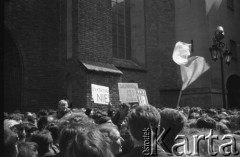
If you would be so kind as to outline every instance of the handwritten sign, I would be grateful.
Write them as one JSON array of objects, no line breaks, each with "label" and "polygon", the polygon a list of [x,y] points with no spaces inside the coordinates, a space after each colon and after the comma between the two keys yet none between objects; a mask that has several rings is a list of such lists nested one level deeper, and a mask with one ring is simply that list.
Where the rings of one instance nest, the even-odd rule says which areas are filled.
[{"label": "handwritten sign", "polygon": [[125,103],[138,102],[137,94],[138,84],[136,83],[118,83],[119,94],[120,100],[123,103]]},{"label": "handwritten sign", "polygon": [[146,93],[146,90],[144,89],[138,89],[137,92],[138,99],[139,103],[139,105],[148,105],[148,101]]},{"label": "handwritten sign", "polygon": [[106,106],[109,102],[109,87],[97,85],[95,84],[91,84],[92,96],[92,97],[94,101],[94,103],[102,104],[106,104]]}]

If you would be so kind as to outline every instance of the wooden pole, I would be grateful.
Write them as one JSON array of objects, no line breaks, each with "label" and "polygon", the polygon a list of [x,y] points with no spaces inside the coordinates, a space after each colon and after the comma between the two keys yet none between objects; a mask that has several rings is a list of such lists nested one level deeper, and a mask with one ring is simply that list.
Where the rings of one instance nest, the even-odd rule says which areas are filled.
[{"label": "wooden pole", "polygon": [[182,93],[182,89],[181,88],[180,93],[178,99],[177,105],[177,109],[181,108],[180,107],[179,103],[180,105],[180,102]]}]

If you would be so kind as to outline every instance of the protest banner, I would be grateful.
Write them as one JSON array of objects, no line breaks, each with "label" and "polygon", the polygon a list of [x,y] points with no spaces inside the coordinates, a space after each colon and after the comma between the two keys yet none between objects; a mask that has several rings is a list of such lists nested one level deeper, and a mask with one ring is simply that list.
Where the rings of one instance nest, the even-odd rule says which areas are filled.
[{"label": "protest banner", "polygon": [[137,93],[138,88],[138,84],[136,83],[118,83],[119,94],[120,100],[123,103],[129,103],[138,102]]},{"label": "protest banner", "polygon": [[99,104],[103,104],[108,105],[109,103],[109,87],[97,85],[95,84],[91,84],[92,97],[94,102],[95,103]]},{"label": "protest banner", "polygon": [[144,89],[138,89],[137,92],[138,99],[139,103],[139,105],[148,105],[148,101],[146,93],[146,90]]}]

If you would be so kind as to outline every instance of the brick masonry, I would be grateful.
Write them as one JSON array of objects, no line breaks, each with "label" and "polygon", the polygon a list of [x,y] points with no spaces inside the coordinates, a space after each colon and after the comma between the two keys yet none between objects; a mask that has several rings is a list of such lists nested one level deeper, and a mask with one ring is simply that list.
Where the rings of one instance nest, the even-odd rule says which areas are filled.
[{"label": "brick masonry", "polygon": [[[175,43],[179,34],[176,30],[176,1],[172,0],[131,0],[132,11],[131,16],[131,25],[133,29],[131,36],[133,41],[132,44],[132,60],[124,60],[113,58],[112,53],[112,22],[111,5],[110,0],[72,0],[71,10],[72,16],[72,43],[67,41],[69,38],[68,33],[69,29],[67,23],[68,19],[67,1],[63,0],[33,0],[29,1],[25,0],[10,0],[4,2],[4,24],[5,30],[8,30],[15,42],[18,52],[19,57],[16,58],[21,66],[22,86],[21,104],[12,109],[20,109],[24,111],[37,111],[42,108],[56,108],[58,100],[68,95],[67,90],[67,77],[71,78],[72,87],[71,100],[74,107],[85,107],[90,104],[91,91],[90,93],[91,83],[110,87],[110,98],[114,105],[118,104],[119,100],[117,86],[117,82],[137,82],[140,88],[146,89],[149,103],[158,107],[164,106],[175,107],[181,85],[181,80],[179,68],[172,60],[172,54]],[[210,89],[211,83],[215,89],[220,86],[219,75],[219,66],[216,71],[213,70],[203,77],[200,82],[196,81],[195,84],[190,86],[183,94],[182,103],[189,105],[193,103],[197,98],[198,105],[209,106],[209,104],[216,106],[220,103],[220,96],[219,92],[214,92]],[[119,75],[111,73],[89,71],[82,67],[78,60],[114,64],[124,75]],[[239,62],[234,61],[232,67],[232,73],[239,72]],[[66,44],[72,44],[72,52],[68,52],[69,45]],[[200,95],[204,91],[212,94]],[[234,35],[234,40],[238,41],[238,37]],[[200,48],[208,48],[208,44]],[[183,29],[189,27],[177,27]],[[204,56],[209,60],[206,53]],[[199,47],[196,44],[195,50]],[[213,29],[213,23],[210,28]],[[9,64],[9,67],[14,66]],[[239,1],[237,5],[239,8]]]},{"label": "brick masonry", "polygon": [[[21,57],[21,62],[23,66],[23,96],[21,108],[23,110],[37,111],[41,108],[47,108],[54,107],[57,102],[63,95],[61,91],[63,90],[61,84],[62,80],[61,78],[65,63],[63,62],[64,54],[59,54],[59,1],[57,0],[48,1],[44,0],[42,1],[34,0],[30,1],[26,0],[15,1],[17,0],[11,0],[4,3],[4,26],[9,30],[16,42],[16,44],[19,49]],[[18,105],[15,109],[19,109]]]},{"label": "brick masonry", "polygon": [[[175,90],[180,87],[177,81],[179,78],[178,71],[177,73],[178,68],[172,60],[172,53],[175,42],[175,23],[174,0],[164,0],[160,1],[156,0],[146,0],[145,3],[145,13],[146,19],[145,23],[146,27],[146,47],[147,47],[146,51],[147,67],[148,71],[147,76],[147,80],[149,80],[147,86],[148,96],[152,103],[158,106],[165,103],[164,99],[169,98],[168,94],[164,93],[163,89]],[[176,97],[171,97],[173,101],[174,98],[177,102]]]}]

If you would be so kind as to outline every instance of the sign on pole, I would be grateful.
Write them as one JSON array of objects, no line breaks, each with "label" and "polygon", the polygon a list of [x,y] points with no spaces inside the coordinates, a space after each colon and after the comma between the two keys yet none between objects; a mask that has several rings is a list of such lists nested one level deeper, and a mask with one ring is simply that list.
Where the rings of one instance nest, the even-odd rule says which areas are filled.
[{"label": "sign on pole", "polygon": [[138,84],[136,83],[118,83],[119,94],[120,100],[123,103],[127,103],[138,102],[137,94]]},{"label": "sign on pole", "polygon": [[107,104],[105,105],[109,104],[109,87],[97,85],[95,84],[91,84],[92,97],[94,101],[94,103],[101,104]]},{"label": "sign on pole", "polygon": [[146,90],[144,89],[138,89],[137,92],[139,103],[139,105],[148,105],[148,101],[146,93]]}]

